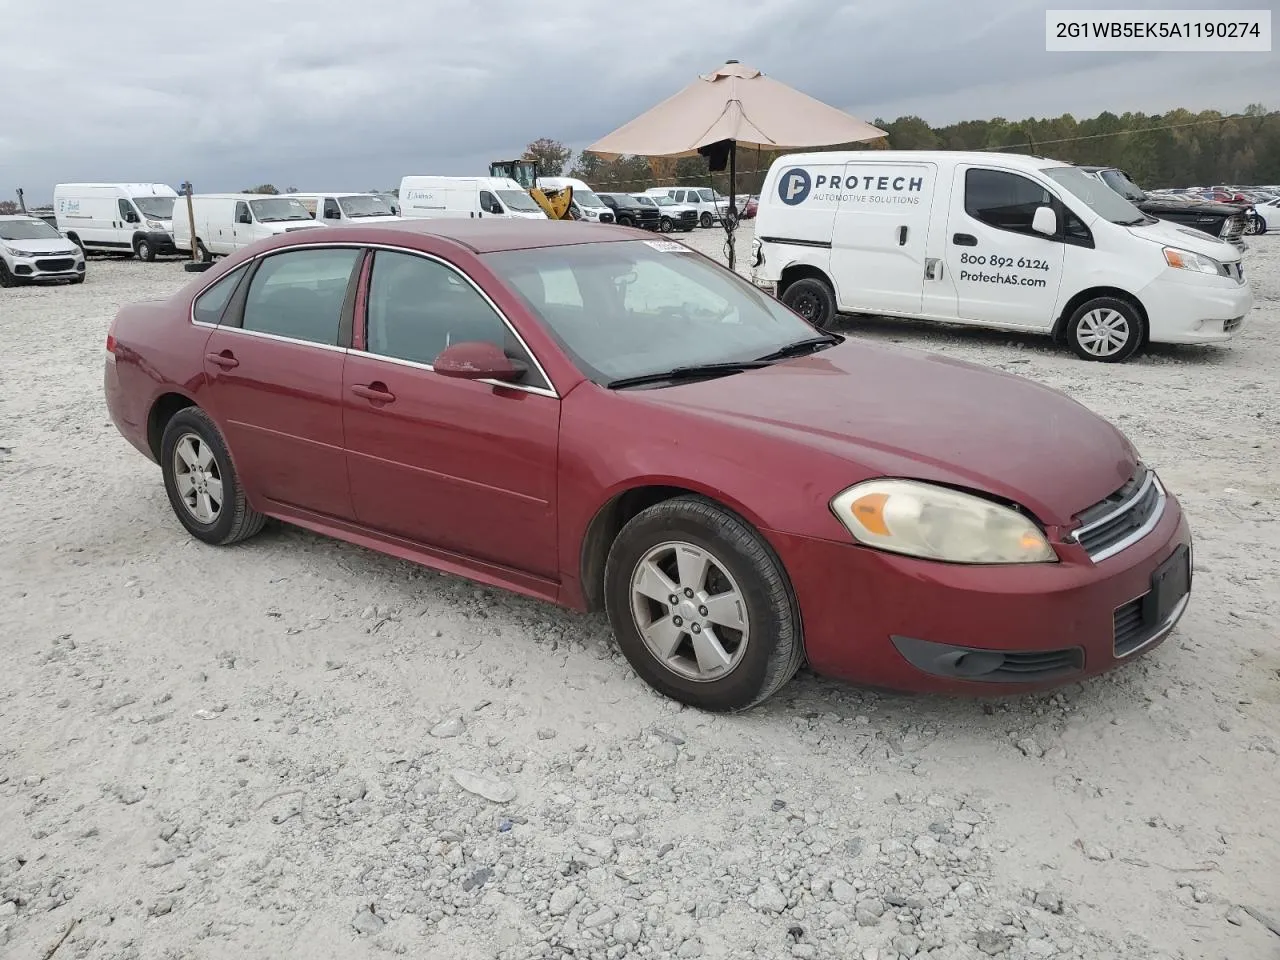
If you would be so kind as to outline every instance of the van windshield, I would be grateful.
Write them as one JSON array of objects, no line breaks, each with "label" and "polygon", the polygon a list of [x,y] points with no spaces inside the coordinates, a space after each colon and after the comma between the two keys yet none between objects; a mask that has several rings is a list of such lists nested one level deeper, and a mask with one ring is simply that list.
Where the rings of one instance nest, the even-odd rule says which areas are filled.
[{"label": "van windshield", "polygon": [[509,209],[525,212],[539,212],[541,209],[527,192],[514,190],[497,190],[497,195]]},{"label": "van windshield", "polygon": [[340,197],[338,201],[343,213],[348,217],[353,219],[370,217],[393,216],[394,212],[389,204],[384,198],[377,196],[356,195],[352,196]]},{"label": "van windshield", "polygon": [[1100,179],[1072,166],[1042,168],[1041,172],[1063,187],[1102,218],[1119,225],[1132,226],[1147,223],[1149,218],[1136,207]]},{"label": "van windshield", "polygon": [[634,198],[641,206],[656,206],[654,199],[647,196],[639,196],[639,195]]},{"label": "van windshield", "polygon": [[713,202],[714,198],[712,190],[708,189],[701,189],[696,192],[703,202]]},{"label": "van windshield", "polygon": [[33,240],[60,239],[63,235],[44,221],[36,219],[26,219],[8,220],[0,219],[0,240]]},{"label": "van windshield", "polygon": [[157,220],[171,220],[176,198],[159,196],[132,197],[133,202],[144,217]]},{"label": "van windshield", "polygon": [[593,191],[577,188],[573,190],[573,199],[583,207],[596,208],[600,208],[605,206],[598,196]]},{"label": "van windshield", "polygon": [[250,201],[250,205],[256,218],[259,222],[278,222],[300,220],[310,220],[314,218],[297,198],[279,197]]}]

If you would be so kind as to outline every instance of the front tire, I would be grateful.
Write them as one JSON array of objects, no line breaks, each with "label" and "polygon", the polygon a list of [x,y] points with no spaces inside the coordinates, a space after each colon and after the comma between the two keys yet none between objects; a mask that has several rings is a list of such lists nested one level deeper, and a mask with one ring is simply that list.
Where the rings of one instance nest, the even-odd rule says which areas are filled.
[{"label": "front tire", "polygon": [[10,288],[18,286],[21,281],[13,275],[4,261],[0,259],[0,288]]},{"label": "front tire", "polygon": [[791,679],[802,661],[803,645],[796,603],[781,563],[764,539],[740,517],[700,496],[679,496],[646,509],[627,523],[611,547],[605,570],[605,607],[623,653],[642,679],[664,696],[700,709],[719,712],[746,710],[770,697]]},{"label": "front tire", "polygon": [[714,222],[714,217],[708,212],[703,212],[700,217],[700,225],[704,228],[709,228],[713,226]]},{"label": "front tire", "polygon": [[630,227],[634,226],[634,221],[628,216],[620,215],[616,218],[618,225],[625,227]]},{"label": "front tire", "polygon": [[154,262],[156,259],[156,252],[150,241],[145,239],[140,239],[135,244],[135,254],[138,259],[145,262]]},{"label": "front tire", "polygon": [[783,303],[820,330],[829,330],[834,324],[837,313],[835,294],[829,283],[816,277],[807,277],[796,281],[787,287],[780,298]]},{"label": "front tire", "polygon": [[1267,232],[1267,227],[1265,221],[1260,216],[1254,215],[1248,219],[1246,226],[1245,234],[1251,236],[1255,236],[1263,234]]},{"label": "front tire", "polygon": [[674,223],[669,216],[664,216],[660,219],[659,228],[660,232],[665,233],[669,233],[673,231],[674,227]]},{"label": "front tire", "polygon": [[196,239],[196,249],[197,259],[203,263],[212,263],[213,257],[200,239]]},{"label": "front tire", "polygon": [[1096,362],[1119,363],[1129,360],[1141,346],[1145,338],[1145,324],[1139,311],[1128,301],[1112,297],[1098,297],[1084,303],[1075,310],[1067,324],[1067,338],[1073,352],[1082,359]]},{"label": "front tire", "polygon": [[196,538],[211,545],[228,545],[251,537],[262,529],[266,518],[250,507],[221,434],[206,413],[198,407],[187,407],[175,414],[165,426],[161,444],[161,463],[165,487],[173,510],[184,527]]}]

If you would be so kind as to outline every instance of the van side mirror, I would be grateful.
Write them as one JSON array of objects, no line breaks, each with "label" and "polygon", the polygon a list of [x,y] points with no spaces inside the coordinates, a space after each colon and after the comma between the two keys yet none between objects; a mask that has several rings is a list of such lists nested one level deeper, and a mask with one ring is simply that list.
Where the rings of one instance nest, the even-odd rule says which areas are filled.
[{"label": "van side mirror", "polygon": [[1058,218],[1052,207],[1045,205],[1037,208],[1033,216],[1032,227],[1034,232],[1047,236],[1055,236],[1058,231]]}]

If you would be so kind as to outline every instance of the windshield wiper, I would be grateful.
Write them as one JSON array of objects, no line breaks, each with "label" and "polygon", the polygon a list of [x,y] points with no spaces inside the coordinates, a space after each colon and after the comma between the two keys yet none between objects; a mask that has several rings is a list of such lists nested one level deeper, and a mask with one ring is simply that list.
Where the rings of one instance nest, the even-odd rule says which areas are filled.
[{"label": "windshield wiper", "polygon": [[605,385],[611,389],[659,382],[710,377],[722,374],[729,374],[769,366],[770,362],[759,360],[720,362],[682,366],[663,371],[619,378],[610,381]]},{"label": "windshield wiper", "polygon": [[809,338],[791,343],[763,356],[756,358],[760,362],[765,362],[781,360],[799,356],[816,351],[819,347],[833,345],[842,341],[832,334],[819,337]]}]

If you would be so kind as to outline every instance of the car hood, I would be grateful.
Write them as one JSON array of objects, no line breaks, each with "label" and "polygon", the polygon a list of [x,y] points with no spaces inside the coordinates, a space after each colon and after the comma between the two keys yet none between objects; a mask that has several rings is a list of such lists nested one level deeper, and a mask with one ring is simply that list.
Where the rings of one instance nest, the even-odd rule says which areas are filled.
[{"label": "car hood", "polygon": [[851,462],[850,483],[876,476],[909,477],[980,491],[1023,505],[1047,525],[1070,525],[1074,516],[1107,497],[1124,484],[1136,470],[1137,454],[1122,432],[1068,396],[1024,378],[940,356],[848,340],[820,353],[720,378],[653,389],[627,391],[637,402],[675,409],[806,445]]},{"label": "car hood", "polygon": [[1232,244],[1190,226],[1166,220],[1158,220],[1154,223],[1140,225],[1127,228],[1131,234],[1142,239],[1163,245],[1168,245],[1204,255],[1224,263],[1240,260],[1240,253]]},{"label": "car hood", "polygon": [[1213,201],[1186,201],[1169,198],[1148,197],[1136,204],[1140,209],[1153,215],[1170,214],[1199,215],[1214,216],[1225,219],[1240,213],[1248,205],[1220,203]]},{"label": "car hood", "polygon": [[20,240],[0,240],[0,243],[12,248],[37,254],[63,253],[69,255],[76,253],[77,249],[73,242],[63,237],[59,238]]}]

